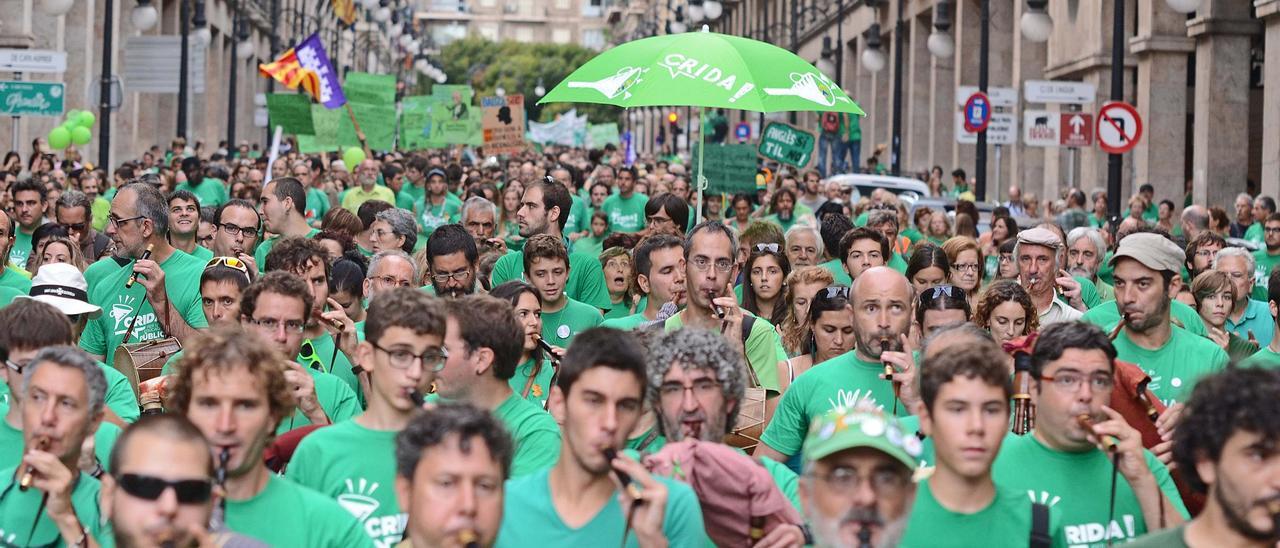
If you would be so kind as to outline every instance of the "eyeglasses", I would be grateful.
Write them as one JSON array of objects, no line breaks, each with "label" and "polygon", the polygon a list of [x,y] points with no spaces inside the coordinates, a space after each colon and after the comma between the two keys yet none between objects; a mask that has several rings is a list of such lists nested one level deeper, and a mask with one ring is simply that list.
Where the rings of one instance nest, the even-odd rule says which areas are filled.
[{"label": "eyeglasses", "polygon": [[257,227],[241,227],[237,225],[229,223],[224,223],[218,226],[232,237],[237,237],[243,235],[247,238],[257,238]]},{"label": "eyeglasses", "polygon": [[379,277],[370,277],[369,279],[376,282],[382,287],[406,287],[404,288],[412,287],[412,283],[408,280],[403,280],[390,276],[383,276]]},{"label": "eyeglasses", "polygon": [[432,274],[431,278],[434,282],[443,284],[451,280],[456,280],[460,282],[465,282],[468,277],[471,276],[471,271],[469,268],[452,272]]},{"label": "eyeglasses", "polygon": [[730,259],[718,259],[714,261],[707,257],[703,256],[697,256],[692,259],[691,263],[700,271],[707,271],[714,264],[715,269],[723,273],[727,273],[731,271],[735,263]]},{"label": "eyeglasses", "polygon": [[108,214],[108,222],[113,228],[118,228],[122,225],[132,221],[140,220],[145,218],[145,216],[141,215],[130,218],[122,219],[118,217],[113,214]]},{"label": "eyeglasses", "polygon": [[951,266],[955,270],[963,272],[979,272],[980,265],[976,263],[958,263]]},{"label": "eyeglasses", "polygon": [[834,469],[824,475],[818,475],[814,476],[837,492],[851,494],[865,481],[870,483],[872,490],[877,494],[881,495],[894,493],[899,491],[908,483],[905,475],[893,470],[883,469],[873,471],[868,477],[864,478],[851,468],[842,466]]},{"label": "eyeglasses", "polygon": [[678,397],[682,398],[684,393],[688,391],[692,392],[695,398],[702,399],[702,398],[712,396],[720,392],[720,383],[713,379],[707,378],[703,378],[695,381],[690,385],[674,382],[663,383],[658,389],[661,399],[673,399]]},{"label": "eyeglasses", "polygon": [[1264,232],[1268,234],[1280,234],[1280,227],[1266,227],[1268,228],[1264,228]]},{"label": "eyeglasses", "polygon": [[16,362],[5,358],[4,362],[7,367],[13,371],[18,374],[22,374],[25,368],[31,363],[30,360],[22,362]]},{"label": "eyeglasses", "polygon": [[389,359],[388,361],[392,368],[399,369],[407,369],[420,359],[424,371],[438,372],[443,370],[448,354],[444,348],[429,348],[421,354],[417,354],[405,349],[399,349],[389,350],[371,341],[369,343],[376,349],[387,354]]},{"label": "eyeglasses", "polygon": [[[1044,375],[1039,376],[1041,380],[1050,382],[1059,389],[1068,392],[1075,392],[1085,380],[1085,375],[1079,372],[1071,371],[1064,371],[1054,376]],[[1098,373],[1088,376],[1090,389],[1095,393],[1107,392],[1111,391],[1115,383],[1112,374]]]},{"label": "eyeglasses", "polygon": [[305,327],[305,322],[301,320],[290,320],[282,321],[272,318],[267,318],[263,319],[249,319],[250,323],[269,332],[276,332],[282,325],[287,333],[301,333]]},{"label": "eyeglasses", "polygon": [[168,489],[173,489],[177,501],[181,504],[201,504],[210,500],[212,493],[212,481],[208,479],[192,479],[172,481],[145,475],[135,474],[122,474],[117,479],[122,490],[131,496],[151,501],[158,500]]},{"label": "eyeglasses", "polygon": [[779,248],[778,244],[774,243],[757,243],[755,246],[755,250],[758,252],[767,252],[776,254],[779,253]]}]

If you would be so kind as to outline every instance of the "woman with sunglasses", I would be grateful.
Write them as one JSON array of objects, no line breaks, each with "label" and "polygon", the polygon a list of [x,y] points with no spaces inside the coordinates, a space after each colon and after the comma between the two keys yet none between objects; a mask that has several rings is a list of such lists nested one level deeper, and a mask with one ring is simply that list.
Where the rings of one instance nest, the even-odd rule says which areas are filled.
[{"label": "woman with sunglasses", "polygon": [[915,310],[915,322],[913,329],[915,347],[920,348],[920,342],[942,327],[971,321],[971,310],[967,297],[967,292],[961,287],[948,284],[941,284],[928,289],[919,294],[918,301]]},{"label": "woman with sunglasses", "polygon": [[[1039,326],[1039,314],[1026,290],[1014,280],[1003,280],[992,283],[980,296],[973,318],[975,324],[991,333],[996,343],[1000,345],[1038,330]],[[1012,372],[1012,356],[1008,363]]]},{"label": "woman with sunglasses", "polygon": [[538,344],[542,329],[542,304],[538,291],[531,285],[522,281],[514,280],[503,283],[492,289],[489,294],[512,304],[516,318],[524,328],[525,336],[518,365],[514,374],[509,380],[509,384],[516,393],[544,407],[551,385],[554,369],[550,360]]},{"label": "woman with sunglasses", "polygon": [[911,254],[905,274],[914,288],[917,295],[934,286],[947,283],[951,273],[951,266],[947,255],[940,246],[930,244],[924,244],[919,247]]},{"label": "woman with sunglasses", "polygon": [[786,372],[779,370],[781,390],[785,391],[793,380],[815,365],[834,358],[853,350],[856,343],[853,320],[849,307],[849,288],[844,286],[829,286],[817,291],[808,307],[806,319],[811,327],[806,338],[804,353],[787,360]]},{"label": "woman with sunglasses", "polygon": [[[607,249],[598,255],[603,272],[606,286],[610,297],[611,307],[603,318],[610,319],[627,317],[634,313],[634,270],[630,255],[625,247],[615,246]],[[600,211],[598,215],[603,216],[604,212]]]},{"label": "woman with sunglasses", "polygon": [[947,256],[951,266],[949,283],[963,289],[967,295],[970,307],[976,306],[976,300],[979,289],[984,279],[985,268],[980,246],[978,242],[972,238],[963,236],[956,236],[944,242],[942,248]]},{"label": "woman with sunglasses", "polygon": [[742,306],[756,316],[767,320],[774,325],[778,325],[784,320],[787,311],[782,298],[785,279],[791,272],[790,263],[779,245],[775,243],[766,244],[762,243],[753,248],[743,268],[745,276],[742,294]]},{"label": "woman with sunglasses", "polygon": [[787,313],[782,323],[776,325],[788,356],[796,356],[804,352],[809,334],[808,309],[816,294],[824,288],[835,284],[833,276],[825,267],[799,267],[787,276],[783,300]]}]

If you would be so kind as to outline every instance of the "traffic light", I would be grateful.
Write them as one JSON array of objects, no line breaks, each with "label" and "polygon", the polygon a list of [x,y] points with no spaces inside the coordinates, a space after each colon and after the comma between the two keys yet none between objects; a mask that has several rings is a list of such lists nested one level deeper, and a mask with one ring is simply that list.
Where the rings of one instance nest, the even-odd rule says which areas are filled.
[{"label": "traffic light", "polygon": [[668,115],[668,120],[670,124],[674,125],[678,123],[679,119],[677,112],[671,111]]}]

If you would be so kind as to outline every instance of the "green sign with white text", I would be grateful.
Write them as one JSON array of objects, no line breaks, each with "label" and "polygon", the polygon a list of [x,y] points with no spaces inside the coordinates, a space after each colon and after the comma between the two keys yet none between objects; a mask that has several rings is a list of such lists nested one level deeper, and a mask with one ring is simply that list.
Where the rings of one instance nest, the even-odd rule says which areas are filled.
[{"label": "green sign with white text", "polygon": [[778,122],[771,122],[765,128],[760,138],[759,153],[765,157],[783,163],[799,167],[807,165],[814,149],[815,138],[813,134],[798,129],[786,124]]},{"label": "green sign with white text", "polygon": [[64,109],[64,83],[0,81],[0,115],[15,116],[42,116],[51,117],[62,116]]}]

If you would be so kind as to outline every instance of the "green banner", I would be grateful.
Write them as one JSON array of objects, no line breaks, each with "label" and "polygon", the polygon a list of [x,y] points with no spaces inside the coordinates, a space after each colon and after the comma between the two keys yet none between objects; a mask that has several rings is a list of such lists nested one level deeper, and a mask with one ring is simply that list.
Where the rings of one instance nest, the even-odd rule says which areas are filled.
[{"label": "green banner", "polygon": [[761,155],[776,161],[794,166],[801,167],[807,165],[814,149],[815,138],[812,134],[780,122],[772,122],[765,126],[761,136],[758,150]]},{"label": "green banner", "polygon": [[396,84],[395,75],[381,75],[353,71],[347,73],[343,87],[344,93],[349,103],[390,104],[395,100]]},{"label": "green banner", "polygon": [[266,94],[267,106],[271,126],[282,126],[284,132],[296,135],[313,135],[315,131],[312,118],[312,102],[308,95],[292,93],[285,94]]},{"label": "green banner", "polygon": [[319,104],[313,104],[312,109],[312,118],[315,135],[297,135],[300,152],[307,154],[311,154],[336,151],[340,148],[338,142],[338,129],[342,118],[347,116],[345,108],[335,109],[329,109]]},{"label": "green banner", "polygon": [[[360,128],[365,135],[368,146],[371,150],[384,151],[394,150],[397,116],[395,105],[391,103],[387,104],[358,104],[349,102]],[[341,147],[361,146],[350,117],[344,112],[339,116],[338,137],[338,142]]]},{"label": "green banner", "polygon": [[587,147],[592,148],[603,148],[607,143],[616,146],[620,145],[619,131],[616,123],[606,123],[602,124],[592,124],[587,127]]},{"label": "green banner", "polygon": [[[401,149],[412,150],[431,148],[441,148],[456,144],[481,145],[483,137],[481,131],[481,109],[469,108],[458,112],[451,96],[445,97],[430,95],[405,97],[402,101],[401,138],[399,145]],[[455,111],[465,115],[462,119],[454,119]]]},{"label": "green banner", "polygon": [[[755,178],[758,168],[758,157],[754,146],[747,144],[713,145],[706,146],[706,154],[702,161],[703,174],[709,180],[706,192],[719,193],[754,193],[756,189]],[[698,165],[698,148],[695,143],[692,157],[692,165],[695,175]]]}]

